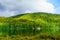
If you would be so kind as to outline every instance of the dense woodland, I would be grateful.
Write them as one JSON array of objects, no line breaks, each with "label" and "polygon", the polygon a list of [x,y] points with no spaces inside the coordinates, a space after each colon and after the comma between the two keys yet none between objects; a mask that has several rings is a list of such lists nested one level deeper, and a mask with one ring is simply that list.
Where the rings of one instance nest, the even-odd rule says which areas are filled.
[{"label": "dense woodland", "polygon": [[[38,40],[42,39],[49,40],[49,39],[56,40],[54,39],[59,40],[60,40],[60,37],[59,39],[60,35],[60,14],[44,13],[45,12],[37,12],[35,13],[28,13],[20,15],[9,17],[0,17],[0,36],[4,36],[8,35],[9,36],[16,35],[20,35],[20,37],[24,37],[22,36],[26,37],[24,36],[32,37],[32,39],[30,40],[37,40],[38,38]],[[40,30],[36,29],[39,28],[40,28]],[[26,39],[27,40],[30,38],[26,38]],[[21,39],[24,40],[25,40],[25,39]],[[47,34],[47,35],[46,36],[46,34]],[[52,35],[53,35],[53,36],[52,37]],[[34,37],[34,38],[33,39],[33,37]],[[11,40],[12,40],[12,39],[11,38]],[[20,40],[20,39],[19,38],[19,40]],[[59,36],[58,36],[58,35],[59,35]]]}]

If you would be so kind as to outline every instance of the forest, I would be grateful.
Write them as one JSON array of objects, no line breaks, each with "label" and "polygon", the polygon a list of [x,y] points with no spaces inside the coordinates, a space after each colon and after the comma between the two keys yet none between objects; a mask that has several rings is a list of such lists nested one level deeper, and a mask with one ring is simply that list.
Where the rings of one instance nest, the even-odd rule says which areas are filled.
[{"label": "forest", "polygon": [[45,12],[38,12],[34,13],[30,13],[22,14],[14,16],[8,17],[0,17],[0,39],[3,40],[60,40],[60,14],[44,13]]}]

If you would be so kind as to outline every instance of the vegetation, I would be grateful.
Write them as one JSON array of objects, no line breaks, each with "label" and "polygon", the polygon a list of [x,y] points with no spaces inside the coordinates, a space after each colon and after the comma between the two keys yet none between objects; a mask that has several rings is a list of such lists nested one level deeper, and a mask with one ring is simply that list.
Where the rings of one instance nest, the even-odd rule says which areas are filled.
[{"label": "vegetation", "polygon": [[1,38],[0,39],[3,40],[60,40],[60,14],[54,14],[41,12],[37,12],[35,13],[28,13],[20,15],[9,17],[0,17],[0,36]]}]

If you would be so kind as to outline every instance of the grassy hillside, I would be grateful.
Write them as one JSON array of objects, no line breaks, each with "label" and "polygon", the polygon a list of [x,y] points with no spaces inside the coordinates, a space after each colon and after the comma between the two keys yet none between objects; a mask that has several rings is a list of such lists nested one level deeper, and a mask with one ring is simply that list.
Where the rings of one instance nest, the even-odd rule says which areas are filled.
[{"label": "grassy hillside", "polygon": [[[6,37],[8,35],[8,36],[11,36],[9,37],[8,40],[15,40],[15,37],[17,38],[17,35],[20,35],[18,36],[18,40],[40,40],[41,39],[41,40],[44,39],[44,40],[49,40],[50,38],[51,40],[55,40],[56,39],[57,40],[57,39],[60,40],[60,14],[51,14],[52,13],[36,12],[36,13],[26,13],[26,14],[21,14],[22,15],[12,16],[12,17],[8,17],[6,18],[6,17],[0,17],[0,36],[5,36]],[[13,37],[14,39],[12,39],[10,37],[12,37],[14,35],[14,37]],[[15,36],[16,35],[16,36]],[[53,35],[53,36],[52,35]],[[58,36],[59,35],[59,36]],[[4,37],[3,37],[4,38]],[[17,39],[16,40],[17,40]]]},{"label": "grassy hillside", "polygon": [[[20,20],[20,19],[29,20],[29,21],[34,21],[35,22],[35,25],[38,24],[40,27],[42,27],[42,30],[45,27],[45,31],[46,29],[50,31],[51,30],[51,32],[52,34],[59,33],[59,28],[60,28],[60,15],[59,14],[51,14],[51,13],[49,14],[48,13],[38,12],[38,13],[31,13],[31,14],[26,14],[20,17],[15,18],[15,20]],[[49,34],[50,32],[48,32]],[[36,26],[37,27],[37,26]],[[50,30],[49,29],[50,29]],[[46,33],[46,32],[45,33]]]}]

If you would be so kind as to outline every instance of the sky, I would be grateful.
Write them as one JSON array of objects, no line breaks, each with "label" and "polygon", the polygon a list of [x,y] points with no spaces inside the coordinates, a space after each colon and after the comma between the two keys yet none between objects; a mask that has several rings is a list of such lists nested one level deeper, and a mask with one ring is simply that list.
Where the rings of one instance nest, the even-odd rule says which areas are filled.
[{"label": "sky", "polygon": [[29,13],[38,12],[43,12],[51,13],[55,14],[53,13],[58,14],[60,13],[60,0],[0,0],[0,16],[6,16],[7,17],[16,15],[25,13]]}]

